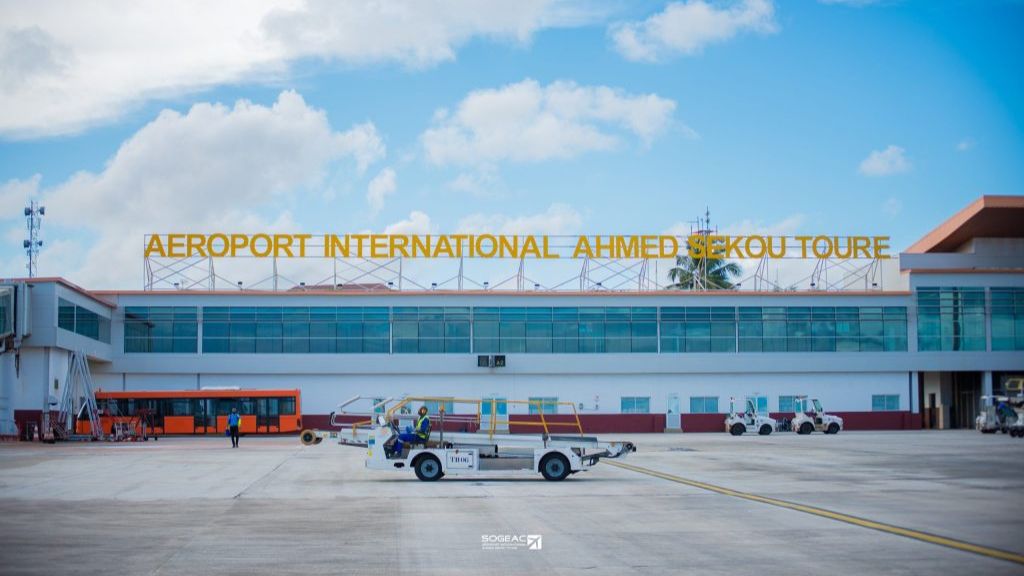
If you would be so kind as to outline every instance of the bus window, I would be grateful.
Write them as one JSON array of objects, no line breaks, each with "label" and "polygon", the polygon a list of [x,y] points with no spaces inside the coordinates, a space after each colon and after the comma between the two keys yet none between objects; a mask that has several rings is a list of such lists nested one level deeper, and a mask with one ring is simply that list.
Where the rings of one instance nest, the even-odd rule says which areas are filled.
[{"label": "bus window", "polygon": [[255,414],[255,403],[253,399],[249,398],[242,398],[241,401],[241,406],[240,413],[246,415],[251,415]]},{"label": "bus window", "polygon": [[279,416],[279,398],[267,398],[267,415],[273,417]]},{"label": "bus window", "polygon": [[176,416],[192,416],[191,403],[188,399],[174,399],[166,401],[168,405],[165,411],[165,414]]},{"label": "bus window", "polygon": [[291,397],[284,397],[279,399],[279,411],[281,415],[296,415],[296,407],[295,398]]}]

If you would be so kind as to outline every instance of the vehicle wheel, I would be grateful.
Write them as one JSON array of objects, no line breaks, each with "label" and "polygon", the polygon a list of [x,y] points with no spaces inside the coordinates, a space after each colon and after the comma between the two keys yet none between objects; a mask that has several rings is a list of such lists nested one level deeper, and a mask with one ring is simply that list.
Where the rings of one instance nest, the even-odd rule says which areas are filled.
[{"label": "vehicle wheel", "polygon": [[1009,430],[1007,427],[1003,427],[1002,429],[1001,427],[1001,432],[1005,434],[1009,432]]},{"label": "vehicle wheel", "polygon": [[814,425],[809,422],[805,422],[799,427],[798,433],[803,435],[807,435],[812,433],[814,429]]},{"label": "vehicle wheel", "polygon": [[745,433],[745,426],[740,423],[736,423],[731,426],[730,430],[730,434],[734,436],[739,436]]},{"label": "vehicle wheel", "polygon": [[560,481],[566,478],[571,472],[569,461],[564,455],[557,453],[553,453],[544,457],[540,464],[541,472],[545,479],[551,481]]},{"label": "vehicle wheel", "polygon": [[759,431],[759,435],[766,436],[766,435],[770,435],[772,432],[772,428],[769,424],[765,424],[760,427]]},{"label": "vehicle wheel", "polygon": [[831,434],[837,434],[840,430],[840,428],[838,424],[833,422],[828,427],[826,431],[826,433]]},{"label": "vehicle wheel", "polygon": [[426,455],[419,458],[415,464],[415,472],[417,477],[422,481],[435,481],[441,478],[444,474],[439,460],[434,455]]},{"label": "vehicle wheel", "polygon": [[303,431],[300,435],[300,440],[302,444],[307,446],[314,445],[318,439],[312,430],[306,430]]}]

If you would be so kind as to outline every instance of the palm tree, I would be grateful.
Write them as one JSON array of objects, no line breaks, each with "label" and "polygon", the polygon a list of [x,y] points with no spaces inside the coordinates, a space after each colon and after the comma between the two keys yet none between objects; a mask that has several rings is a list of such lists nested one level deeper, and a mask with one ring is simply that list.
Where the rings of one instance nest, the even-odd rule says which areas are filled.
[{"label": "palm tree", "polygon": [[739,264],[721,259],[692,258],[685,254],[676,256],[676,266],[669,270],[669,277],[674,283],[668,287],[674,289],[696,289],[702,282],[706,290],[711,290],[735,288],[732,280],[742,274],[742,269]]}]

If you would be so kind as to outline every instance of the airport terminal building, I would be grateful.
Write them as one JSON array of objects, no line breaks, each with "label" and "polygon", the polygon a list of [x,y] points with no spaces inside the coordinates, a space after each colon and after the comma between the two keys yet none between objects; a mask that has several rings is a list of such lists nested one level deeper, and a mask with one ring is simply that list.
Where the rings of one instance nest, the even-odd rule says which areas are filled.
[{"label": "airport terminal building", "polygon": [[322,427],[338,402],[358,394],[383,398],[404,395],[470,398],[548,399],[575,403],[587,432],[721,431],[731,399],[755,398],[759,407],[777,417],[791,417],[796,396],[818,397],[828,411],[844,417],[848,429],[970,428],[987,395],[1000,392],[1008,378],[1024,376],[1024,196],[979,198],[898,256],[903,285],[900,290],[836,291],[646,291],[628,292],[338,290],[313,288],[283,291],[93,291],[58,278],[11,279],[0,284],[28,286],[28,311],[21,311],[26,334],[15,354],[10,337],[0,358],[0,418],[22,425],[38,420],[45,400],[63,386],[70,350],[85,351],[96,387],[107,391],[192,390],[213,387],[300,389],[304,425]]}]

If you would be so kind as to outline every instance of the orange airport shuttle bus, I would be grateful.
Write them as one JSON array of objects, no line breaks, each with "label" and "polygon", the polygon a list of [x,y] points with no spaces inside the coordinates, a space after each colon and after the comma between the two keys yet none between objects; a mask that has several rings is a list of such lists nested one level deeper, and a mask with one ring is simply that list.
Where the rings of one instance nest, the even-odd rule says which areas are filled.
[{"label": "orange airport shuttle bus", "polygon": [[[111,392],[98,390],[95,394],[104,434],[112,434],[117,423],[127,424],[139,434],[145,422],[148,435],[188,435],[223,434],[227,427],[228,416],[235,407],[242,416],[240,432],[244,434],[263,434],[296,433],[301,429],[301,412],[300,391],[296,389],[261,390],[247,389],[203,389],[199,390],[126,391]],[[88,418],[79,418],[75,430],[81,434],[89,434],[90,424]]]}]

